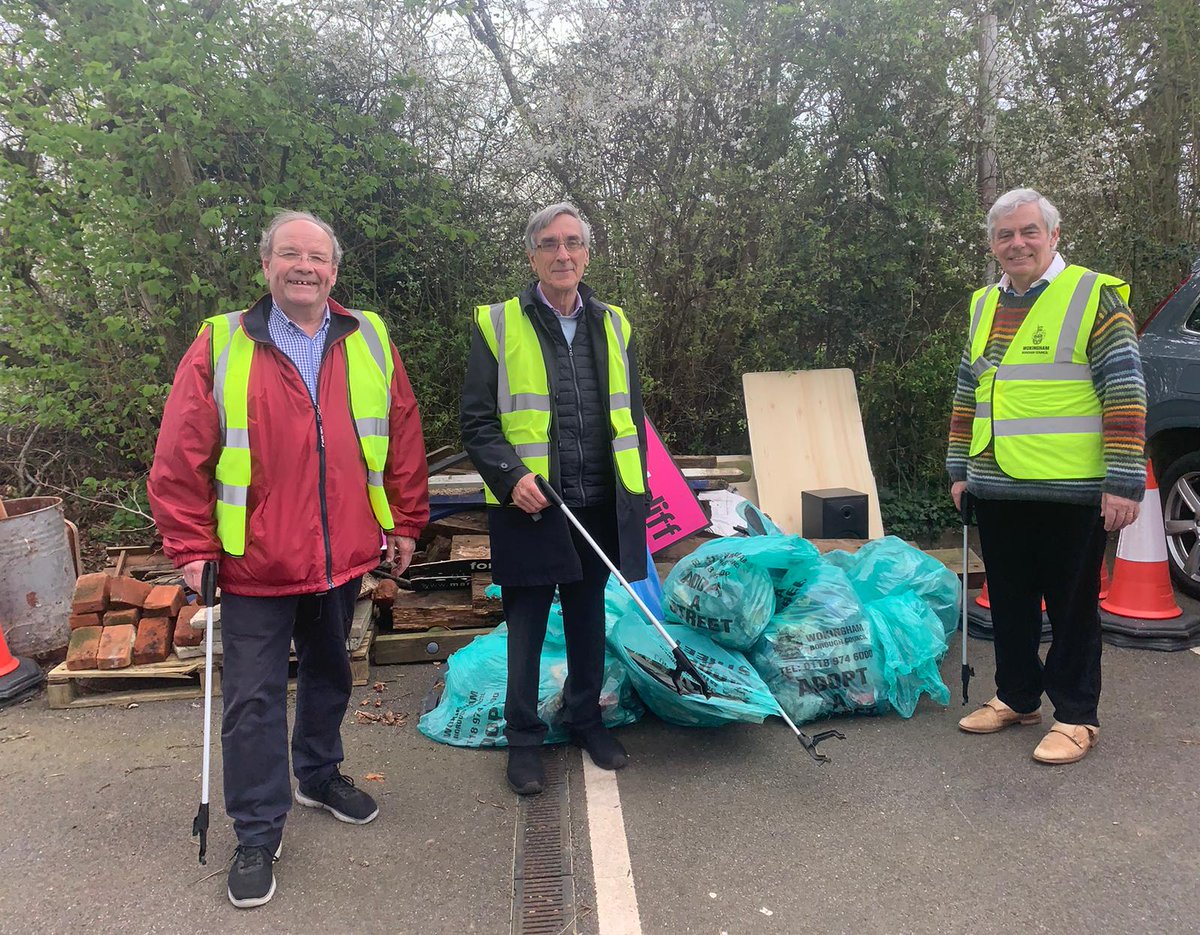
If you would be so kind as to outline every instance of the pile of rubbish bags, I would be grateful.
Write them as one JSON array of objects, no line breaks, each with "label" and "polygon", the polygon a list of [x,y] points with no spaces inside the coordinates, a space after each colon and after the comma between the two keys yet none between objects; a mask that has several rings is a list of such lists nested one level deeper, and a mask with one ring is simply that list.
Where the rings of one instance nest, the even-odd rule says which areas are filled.
[{"label": "pile of rubbish bags", "polygon": [[[670,649],[619,584],[611,579],[606,592],[606,657],[601,705],[604,724],[613,727],[637,721],[647,707],[665,721],[688,726],[713,726],[736,721],[759,723],[783,709],[796,724],[847,713],[880,714],[892,711],[911,718],[922,694],[945,706],[951,697],[937,670],[958,620],[959,579],[940,562],[895,537],[873,540],[854,553],[832,552],[822,556],[808,540],[783,533],[752,506],[745,504],[749,536],[712,539],[678,562],[658,592],[655,579],[634,586],[654,612],[706,680],[712,697],[706,698],[687,675],[678,686],[672,676],[676,666]],[[419,730],[435,741],[471,747],[503,746],[507,630],[503,624],[451,656],[440,701],[419,720]],[[553,604],[540,666],[539,714],[550,727],[547,744],[566,739],[559,721],[566,664],[561,609]]]}]

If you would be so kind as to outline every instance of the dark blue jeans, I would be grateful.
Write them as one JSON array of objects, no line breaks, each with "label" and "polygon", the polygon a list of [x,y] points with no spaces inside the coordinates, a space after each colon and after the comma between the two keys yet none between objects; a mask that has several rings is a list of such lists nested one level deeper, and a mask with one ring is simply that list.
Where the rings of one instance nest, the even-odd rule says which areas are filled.
[{"label": "dark blue jeans", "polygon": [[293,798],[288,767],[287,699],[290,646],[294,639],[298,664],[296,713],[291,742],[292,768],[301,785],[309,790],[334,774],[343,758],[340,730],[353,684],[346,644],[361,579],[357,578],[327,593],[276,597],[249,597],[223,593],[221,607],[223,721],[222,726],[224,801],[240,844],[277,846]]}]

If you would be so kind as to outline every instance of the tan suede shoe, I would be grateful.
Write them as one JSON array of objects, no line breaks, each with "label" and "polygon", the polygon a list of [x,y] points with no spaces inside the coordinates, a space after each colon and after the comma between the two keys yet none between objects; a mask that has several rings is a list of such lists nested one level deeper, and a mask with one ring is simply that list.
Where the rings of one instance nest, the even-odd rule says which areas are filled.
[{"label": "tan suede shoe", "polygon": [[957,723],[960,729],[968,733],[987,734],[997,732],[1011,725],[1033,725],[1041,722],[1040,710],[1023,714],[1015,711],[995,697]]},{"label": "tan suede shoe", "polygon": [[1060,723],[1056,721],[1034,751],[1033,758],[1038,762],[1054,765],[1067,764],[1077,762],[1085,756],[1091,748],[1097,745],[1099,728],[1091,725],[1076,725]]}]

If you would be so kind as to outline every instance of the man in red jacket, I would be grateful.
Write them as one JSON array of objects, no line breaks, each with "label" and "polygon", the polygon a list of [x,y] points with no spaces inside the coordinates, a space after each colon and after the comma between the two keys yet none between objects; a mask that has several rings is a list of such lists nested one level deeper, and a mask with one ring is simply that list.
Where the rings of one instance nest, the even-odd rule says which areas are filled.
[{"label": "man in red jacket", "polygon": [[378,565],[382,546],[398,571],[407,566],[428,515],[426,464],[418,409],[402,363],[378,315],[344,308],[330,299],[342,250],[330,225],[307,213],[283,212],[263,233],[259,252],[270,292],[245,311],[209,318],[179,365],[165,411],[148,487],[153,514],[168,554],[195,591],[205,562],[218,561],[222,598],[224,795],[238,841],[229,875],[228,898],[241,909],[264,904],[275,894],[274,869],[291,800],[286,709],[290,645],[294,642],[298,665],[295,722],[291,738],[292,768],[299,782],[294,796],[302,805],[326,809],[341,821],[364,825],[379,813],[375,802],[338,769],[343,757],[340,729],[353,682],[345,646],[362,575]]}]

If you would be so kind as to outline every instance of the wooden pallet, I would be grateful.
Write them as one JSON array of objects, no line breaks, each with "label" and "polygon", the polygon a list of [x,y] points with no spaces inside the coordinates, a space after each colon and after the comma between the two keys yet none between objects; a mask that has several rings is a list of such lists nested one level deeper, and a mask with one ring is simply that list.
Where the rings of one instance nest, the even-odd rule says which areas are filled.
[{"label": "wooden pallet", "polygon": [[[202,698],[205,690],[204,658],[180,660],[173,654],[164,662],[132,666],[115,670],[68,670],[64,662],[47,673],[47,691],[49,708],[56,709],[119,705],[124,706],[142,702]],[[213,677],[213,694],[220,695],[220,670],[214,666]]]},{"label": "wooden pallet", "polygon": [[[204,694],[205,670],[204,656],[182,660],[173,654],[163,662],[132,666],[114,670],[68,670],[63,662],[47,674],[47,690],[49,707],[55,709],[103,706],[125,706],[134,703],[202,698]],[[370,682],[370,651],[374,630],[369,629],[358,647],[350,655],[352,684],[358,688]],[[221,657],[215,657],[213,669],[213,697],[221,696]],[[292,656],[289,662],[288,692],[295,692],[297,660]]]},{"label": "wooden pallet", "polygon": [[477,637],[491,632],[495,627],[486,627],[453,630],[446,628],[437,627],[416,632],[378,633],[373,648],[372,661],[377,665],[404,664],[445,660],[449,655],[468,644]]}]

